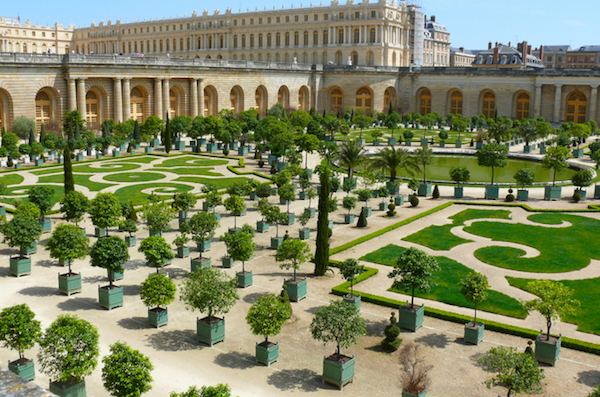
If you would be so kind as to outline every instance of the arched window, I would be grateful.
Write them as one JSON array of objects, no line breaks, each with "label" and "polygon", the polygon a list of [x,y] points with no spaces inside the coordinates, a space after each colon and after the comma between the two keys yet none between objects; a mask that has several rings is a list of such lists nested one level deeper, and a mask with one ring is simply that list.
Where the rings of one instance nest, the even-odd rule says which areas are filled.
[{"label": "arched window", "polygon": [[289,91],[288,87],[282,85],[278,91],[278,102],[282,104],[283,105],[285,109],[289,108]]},{"label": "arched window", "polygon": [[172,89],[170,91],[170,117],[175,117],[179,115],[178,96],[176,91]]},{"label": "arched window", "polygon": [[219,37],[219,44],[220,42],[219,48],[224,48],[224,35],[221,34]]},{"label": "arched window", "polygon": [[322,58],[322,62],[324,65],[327,64],[328,60],[327,52],[323,52]]},{"label": "arched window", "polygon": [[294,33],[294,46],[299,46],[299,33],[300,32],[296,31]]},{"label": "arched window", "polygon": [[358,65],[358,53],[355,51],[354,50],[351,54],[351,57],[352,65]]},{"label": "arched window", "polygon": [[363,87],[357,91],[355,99],[355,108],[357,109],[370,110],[372,107],[372,94],[369,88]]},{"label": "arched window", "polygon": [[304,41],[303,45],[306,46],[310,45],[309,44],[309,35],[308,31],[304,31]]},{"label": "arched window", "polygon": [[325,45],[329,44],[329,39],[328,30],[324,30],[323,33],[323,45]]},{"label": "arched window", "polygon": [[276,46],[279,47],[281,46],[281,35],[282,34],[278,33],[276,35]]},{"label": "arched window", "polygon": [[237,35],[234,35],[233,40],[233,48],[237,48],[238,46],[238,39]]},{"label": "arched window", "polygon": [[35,102],[36,110],[36,127],[38,132],[40,131],[41,125],[50,122],[53,116],[52,102],[49,96],[46,92],[40,91],[36,96]]},{"label": "arched window", "polygon": [[312,64],[318,64],[318,56],[317,52],[313,52],[312,59]]},{"label": "arched window", "polygon": [[271,62],[272,58],[271,59],[271,55],[269,52],[267,55],[267,62]]},{"label": "arched window", "polygon": [[519,120],[529,117],[530,112],[529,114],[530,99],[529,95],[526,93],[520,93],[517,98],[516,109],[516,119]]},{"label": "arched window", "polygon": [[309,105],[309,92],[307,87],[306,86],[302,86],[299,91],[299,109],[302,110],[308,111]]},{"label": "arched window", "polygon": [[354,29],[353,34],[353,43],[357,44],[358,42],[359,44],[360,36],[360,31],[357,27],[357,29]]},{"label": "arched window", "polygon": [[262,61],[263,59],[263,57],[261,53],[259,53],[258,56],[258,61]]},{"label": "arched window", "polygon": [[339,52],[336,52],[336,64],[338,65],[342,65],[343,62],[342,55],[341,51],[337,51]]},{"label": "arched window", "polygon": [[396,100],[396,93],[394,88],[390,87],[388,88],[387,88],[384,94],[384,107],[383,111],[385,112],[389,110],[390,108],[390,103],[393,110],[395,108]]},{"label": "arched window", "polygon": [[461,114],[462,116],[463,111],[462,106],[463,108],[463,96],[461,92],[457,90],[456,90],[452,92],[451,96],[450,113],[455,114]]},{"label": "arched window", "polygon": [[278,52],[276,55],[276,62],[279,63],[280,61],[280,55]]},{"label": "arched window", "polygon": [[375,43],[376,37],[376,32],[375,28],[371,28],[369,32],[369,43]]},{"label": "arched window", "polygon": [[566,122],[582,123],[586,123],[587,103],[587,98],[583,93],[579,91],[575,91],[570,94],[567,99],[566,108]]},{"label": "arched window", "polygon": [[99,103],[97,95],[92,91],[88,91],[86,95],[86,124],[88,129],[95,130],[99,130],[98,115],[99,107]]},{"label": "arched window", "polygon": [[285,35],[285,46],[288,47],[290,46],[290,36],[289,32],[286,32]]},{"label": "arched window", "polygon": [[307,64],[308,64],[308,55],[305,51],[303,54],[303,58],[302,63]]},{"label": "arched window", "polygon": [[495,114],[495,94],[492,92],[486,92],[484,95],[483,99],[482,108],[482,113],[486,119],[493,118],[494,118]]},{"label": "arched window", "polygon": [[212,35],[209,35],[208,38],[208,49],[212,49],[213,47]]},{"label": "arched window", "polygon": [[247,36],[243,35],[241,37],[241,48],[245,48],[246,46],[246,37]]},{"label": "arched window", "polygon": [[252,33],[250,36],[250,43],[249,48],[254,48],[254,36]]},{"label": "arched window", "polygon": [[318,31],[315,30],[313,34],[313,45],[318,45]]},{"label": "arched window", "polygon": [[243,92],[240,86],[236,86],[231,90],[230,95],[230,103],[231,105],[230,110],[236,115],[243,111]]},{"label": "arched window", "polygon": [[265,87],[263,86],[259,86],[256,91],[255,94],[255,103],[256,109],[261,117],[265,117],[268,106],[267,101],[267,92]]},{"label": "arched window", "polygon": [[215,115],[217,114],[217,94],[216,90],[213,86],[209,86],[204,89],[204,109],[203,114],[204,116]]},{"label": "arched window", "polygon": [[421,115],[425,115],[431,113],[431,97],[432,99],[431,92],[427,89],[423,89],[420,94],[420,98],[419,102],[420,104],[420,108],[419,112]]},{"label": "arched window", "polygon": [[139,87],[134,87],[131,92],[130,99],[130,109],[131,119],[137,120],[139,122],[143,122],[145,118],[144,111],[144,104],[145,100],[144,95],[142,91]]},{"label": "arched window", "polygon": [[331,112],[334,113],[341,112],[342,108],[342,100],[343,96],[342,92],[339,88],[335,88],[331,93]]},{"label": "arched window", "polygon": [[261,32],[258,36],[258,47],[263,47],[263,35]]},{"label": "arched window", "polygon": [[267,47],[269,47],[269,49],[272,45],[272,37],[271,33],[268,33],[267,36]]},{"label": "arched window", "polygon": [[339,29],[338,32],[338,44],[343,44],[344,42],[344,29]]}]

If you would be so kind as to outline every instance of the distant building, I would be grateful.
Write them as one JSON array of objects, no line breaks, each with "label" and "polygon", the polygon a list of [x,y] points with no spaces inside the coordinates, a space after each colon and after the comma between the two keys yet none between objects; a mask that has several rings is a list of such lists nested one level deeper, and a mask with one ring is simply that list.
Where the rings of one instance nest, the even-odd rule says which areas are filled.
[{"label": "distant building", "polygon": [[487,50],[479,51],[473,51],[476,57],[472,67],[497,68],[514,68],[518,69],[535,68],[543,68],[544,66],[540,58],[532,54],[531,48],[526,41],[522,43],[517,44],[517,48],[512,47],[510,44],[506,45],[496,42],[494,48],[490,42]]},{"label": "distant building", "polygon": [[455,48],[457,47],[450,47],[450,67],[471,67],[476,57],[471,50],[467,50],[463,47]]},{"label": "distant building", "polygon": [[23,24],[19,18],[0,17],[0,52],[59,54],[65,54],[70,52],[70,46],[75,26],[71,25],[67,29],[61,23],[55,23],[54,27],[46,26],[34,25],[28,20]]},{"label": "distant building", "polygon": [[573,51],[569,45],[552,45],[550,46],[542,46],[533,50],[532,53],[535,57],[536,56],[542,60],[543,64],[546,68],[550,68],[555,69],[565,68],[567,64],[567,53]]},{"label": "distant building", "polygon": [[431,15],[430,19],[425,18],[424,42],[423,57],[423,66],[436,67],[446,67],[450,66],[450,34],[445,26],[436,22],[436,17]]},{"label": "distant building", "polygon": [[589,45],[587,46],[583,46],[576,50],[569,51],[567,54],[565,68],[581,69],[592,69],[600,67],[600,45]]}]

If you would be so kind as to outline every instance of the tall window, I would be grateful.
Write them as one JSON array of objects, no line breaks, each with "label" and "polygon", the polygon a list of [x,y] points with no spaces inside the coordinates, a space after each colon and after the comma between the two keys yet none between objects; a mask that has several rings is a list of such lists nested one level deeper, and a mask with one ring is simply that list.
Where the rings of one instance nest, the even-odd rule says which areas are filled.
[{"label": "tall window", "polygon": [[289,32],[286,32],[285,35],[285,45],[287,48],[290,44],[290,37]]},{"label": "tall window", "polygon": [[358,53],[355,51],[354,50],[351,54],[352,65],[357,65],[358,63]]},{"label": "tall window", "polygon": [[52,106],[50,98],[48,94],[44,92],[39,92],[36,96],[35,105],[36,103],[36,128],[39,133],[42,124],[46,124],[51,120],[52,116]]},{"label": "tall window", "polygon": [[323,33],[323,45],[327,45],[329,43],[328,30],[324,30]]},{"label": "tall window", "polygon": [[371,43],[375,43],[376,37],[376,32],[375,28],[371,28],[369,32],[369,42]]},{"label": "tall window", "polygon": [[488,92],[484,94],[482,107],[482,113],[486,119],[490,118],[494,118],[495,114],[495,94],[491,92]]},{"label": "tall window", "polygon": [[332,91],[331,96],[331,112],[334,113],[340,112],[342,109],[342,91],[337,88]]},{"label": "tall window", "polygon": [[339,29],[338,32],[338,44],[343,44],[344,42],[344,31],[343,29]]},{"label": "tall window", "polygon": [[318,31],[314,31],[313,36],[313,45],[318,45]]},{"label": "tall window", "polygon": [[243,35],[241,37],[241,48],[245,48],[246,46],[246,37],[247,36]]},{"label": "tall window", "polygon": [[258,37],[258,47],[263,47],[263,35],[261,32]]},{"label": "tall window", "polygon": [[308,31],[305,31],[304,34],[304,40],[303,44],[304,46],[308,46],[309,44],[309,35]]},{"label": "tall window", "polygon": [[394,88],[390,87],[388,88],[387,88],[384,94],[384,112],[385,112],[390,108],[390,104],[392,105],[392,109],[395,108],[396,98],[396,94]]},{"label": "tall window", "polygon": [[144,96],[140,88],[136,87],[131,91],[130,100],[130,109],[131,119],[136,120],[139,122],[144,122]]},{"label": "tall window", "polygon": [[281,35],[282,34],[278,33],[276,35],[276,46],[279,47],[281,46]]},{"label": "tall window", "polygon": [[302,86],[299,91],[299,109],[302,110],[307,110],[309,107],[309,92],[307,87],[306,86]]},{"label": "tall window", "polygon": [[421,91],[420,98],[420,109],[419,111],[421,115],[425,115],[431,113],[431,97],[432,99],[431,93],[428,89],[424,89]]},{"label": "tall window", "polygon": [[356,109],[370,110],[372,107],[372,94],[369,88],[363,87],[357,91],[355,101],[355,105]]},{"label": "tall window", "polygon": [[86,95],[86,118],[87,128],[94,130],[99,130],[98,119],[98,108],[99,110],[98,104],[99,102],[96,94],[92,91],[88,91]]},{"label": "tall window", "polygon": [[269,49],[272,45],[272,37],[271,33],[268,33],[267,36],[267,47],[269,47]]},{"label": "tall window", "polygon": [[516,119],[519,120],[529,117],[530,112],[529,114],[530,99],[529,95],[526,93],[520,93],[517,98],[516,109]]},{"label": "tall window", "polygon": [[463,96],[461,92],[459,91],[453,91],[451,95],[451,100],[450,113],[455,114],[461,114],[462,116],[463,110],[462,111],[463,104]]},{"label": "tall window", "polygon": [[294,34],[294,46],[299,46],[299,33],[297,30]]},{"label": "tall window", "polygon": [[250,46],[249,46],[250,48],[254,48],[254,36],[252,33],[250,36]]},{"label": "tall window", "polygon": [[175,91],[171,89],[170,92],[170,117],[174,117],[178,115],[179,115],[178,101],[178,97],[176,92]]},{"label": "tall window", "polygon": [[238,39],[237,35],[234,35],[233,40],[233,48],[237,48],[238,46]]},{"label": "tall window", "polygon": [[568,96],[566,106],[566,121],[569,122],[571,121],[575,123],[586,123],[587,101],[586,97],[583,93],[579,91],[575,91]]},{"label": "tall window", "polygon": [[353,43],[359,43],[360,36],[360,32],[359,29],[355,29],[353,33]]}]

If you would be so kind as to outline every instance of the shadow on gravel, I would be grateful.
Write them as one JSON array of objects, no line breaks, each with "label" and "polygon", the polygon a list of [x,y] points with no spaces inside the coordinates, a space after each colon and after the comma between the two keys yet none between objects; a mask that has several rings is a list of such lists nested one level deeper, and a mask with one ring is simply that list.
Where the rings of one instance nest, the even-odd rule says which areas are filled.
[{"label": "shadow on gravel", "polygon": [[385,328],[390,324],[389,320],[382,320],[376,321],[366,320],[367,322],[367,336],[375,336],[384,338],[385,336],[384,332]]},{"label": "shadow on gravel", "polygon": [[61,295],[60,294],[58,287],[55,288],[51,287],[29,287],[27,288],[21,289],[18,293],[22,295],[38,297]]},{"label": "shadow on gravel", "polygon": [[247,295],[242,298],[244,302],[252,304],[256,302],[259,297],[268,295],[268,292],[264,292],[266,293],[252,293]]},{"label": "shadow on gravel", "polygon": [[132,330],[137,330],[154,328],[148,322],[147,317],[133,317],[131,318],[123,318],[117,321],[117,324],[121,327],[125,329]]},{"label": "shadow on gravel", "polygon": [[483,365],[479,363],[479,359],[485,356],[485,353],[477,353],[471,356],[470,355],[470,360],[477,366],[482,368],[483,366]]},{"label": "shadow on gravel", "polygon": [[196,341],[196,332],[192,330],[176,330],[174,331],[170,331],[158,332],[149,336],[147,339],[147,344],[157,350],[166,351],[181,351],[198,349],[205,346]]},{"label": "shadow on gravel", "polygon": [[34,262],[35,266],[45,267],[48,268],[55,267],[58,269],[66,269],[65,273],[67,270],[68,272],[68,266],[60,266],[58,260],[38,260]]},{"label": "shadow on gravel", "polygon": [[330,387],[322,384],[322,376],[311,370],[307,369],[295,369],[291,370],[285,370],[274,372],[267,377],[267,383],[283,391],[296,390],[304,392],[315,392],[321,389],[330,388]]},{"label": "shadow on gravel", "polygon": [[104,276],[100,276],[82,277],[82,282],[85,284],[99,285],[101,284],[103,285],[108,283],[108,278],[105,274]]},{"label": "shadow on gravel", "polygon": [[583,371],[578,373],[578,377],[577,382],[585,385],[590,387],[594,387],[598,384],[600,384],[600,371],[596,371],[593,370],[589,371]]},{"label": "shadow on gravel", "polygon": [[100,306],[97,299],[90,298],[84,297],[72,297],[57,304],[57,307],[62,310],[68,311],[87,310],[107,310]]},{"label": "shadow on gravel", "polygon": [[123,295],[130,296],[135,296],[139,295],[141,288],[141,286],[139,285],[124,285],[123,288]]},{"label": "shadow on gravel", "polygon": [[260,365],[255,362],[255,357],[249,354],[239,353],[229,352],[231,353],[222,353],[216,356],[214,360],[214,363],[222,367],[234,369],[246,369]]},{"label": "shadow on gravel", "polygon": [[442,349],[446,347],[449,343],[448,337],[444,334],[428,334],[430,335],[423,336],[415,339],[415,343],[416,342],[422,343],[428,346]]},{"label": "shadow on gravel", "polygon": [[124,268],[126,272],[129,271],[136,270],[140,268],[147,267],[145,261],[143,260],[130,260],[124,264]]},{"label": "shadow on gravel", "polygon": [[[185,269],[172,266],[169,266],[162,271],[163,273],[168,275],[170,278],[175,280],[188,278],[187,277],[189,273]],[[189,268],[189,264],[188,262],[188,266]]]}]

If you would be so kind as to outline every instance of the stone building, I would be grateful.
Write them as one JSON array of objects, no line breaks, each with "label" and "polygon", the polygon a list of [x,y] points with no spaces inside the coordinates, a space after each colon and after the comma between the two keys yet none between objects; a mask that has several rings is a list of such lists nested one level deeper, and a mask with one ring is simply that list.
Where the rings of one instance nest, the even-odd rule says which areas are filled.
[{"label": "stone building", "polygon": [[423,62],[422,66],[443,67],[450,66],[450,34],[445,26],[437,22],[435,16],[431,16],[429,20],[425,19],[425,32],[423,58]]},{"label": "stone building", "polygon": [[496,42],[493,48],[491,41],[488,45],[488,49],[481,51],[471,51],[476,55],[475,60],[472,64],[473,67],[484,68],[515,68],[519,69],[536,68],[543,68],[544,66],[540,58],[532,54],[532,49],[526,41],[517,44],[517,48],[512,47],[510,42],[506,45]]},{"label": "stone building", "polygon": [[35,54],[65,54],[70,52],[71,41],[73,37],[74,25],[70,25],[68,29],[61,24],[57,23],[52,27],[46,26],[34,25],[28,20],[23,24],[19,18],[14,18],[0,17],[0,52],[32,53]]},{"label": "stone building", "polygon": [[450,67],[472,67],[472,63],[473,63],[476,57],[471,50],[467,50],[463,47],[456,48],[454,47],[450,47]]},{"label": "stone building", "polygon": [[567,64],[567,53],[573,51],[569,45],[561,45],[545,46],[545,45],[539,47],[532,51],[532,54],[542,60],[544,66],[548,68],[565,68]]},{"label": "stone building", "polygon": [[600,45],[591,45],[589,46],[583,46],[575,50],[567,52],[565,68],[581,69],[591,69],[600,67]]}]

